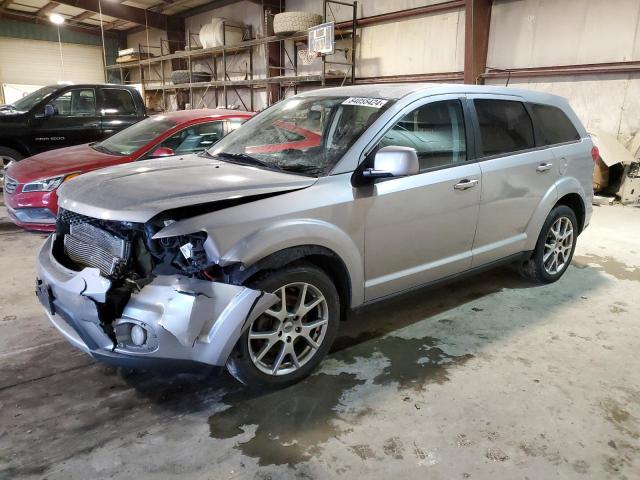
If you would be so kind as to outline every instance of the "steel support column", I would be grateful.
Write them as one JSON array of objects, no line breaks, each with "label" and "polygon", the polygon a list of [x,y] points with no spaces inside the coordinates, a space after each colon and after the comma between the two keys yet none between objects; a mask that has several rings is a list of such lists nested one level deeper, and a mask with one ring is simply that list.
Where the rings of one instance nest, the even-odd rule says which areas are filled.
[{"label": "steel support column", "polygon": [[492,4],[492,0],[466,0],[465,9],[465,44],[464,67],[464,83],[469,84],[480,84],[484,82],[481,76],[485,71],[486,67]]}]

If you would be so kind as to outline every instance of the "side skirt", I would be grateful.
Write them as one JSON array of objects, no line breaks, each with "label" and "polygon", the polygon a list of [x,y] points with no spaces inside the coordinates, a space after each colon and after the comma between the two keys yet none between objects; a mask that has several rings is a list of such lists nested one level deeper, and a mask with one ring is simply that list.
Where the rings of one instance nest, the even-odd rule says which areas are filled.
[{"label": "side skirt", "polygon": [[370,306],[377,303],[418,290],[425,290],[432,289],[470,277],[471,277],[483,272],[488,271],[507,264],[525,261],[531,257],[533,251],[524,251],[477,267],[424,284],[413,287],[388,295],[368,301],[351,310],[350,314],[347,317],[347,319],[361,308]]}]

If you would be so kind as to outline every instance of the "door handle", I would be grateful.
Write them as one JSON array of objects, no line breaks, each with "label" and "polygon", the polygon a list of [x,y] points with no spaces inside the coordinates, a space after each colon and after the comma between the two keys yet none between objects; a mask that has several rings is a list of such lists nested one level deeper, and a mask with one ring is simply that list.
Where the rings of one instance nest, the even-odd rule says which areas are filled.
[{"label": "door handle", "polygon": [[543,163],[536,167],[536,171],[540,173],[550,170],[553,165],[552,163]]},{"label": "door handle", "polygon": [[475,179],[470,180],[468,179],[464,179],[459,182],[452,187],[456,190],[466,190],[475,187],[479,182],[479,180]]}]

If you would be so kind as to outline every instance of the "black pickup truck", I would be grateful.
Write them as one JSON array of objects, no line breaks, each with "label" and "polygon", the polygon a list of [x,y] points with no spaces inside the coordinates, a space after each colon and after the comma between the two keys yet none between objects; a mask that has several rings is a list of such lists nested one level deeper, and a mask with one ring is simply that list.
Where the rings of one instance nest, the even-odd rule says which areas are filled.
[{"label": "black pickup truck", "polygon": [[10,161],[17,160],[48,150],[101,140],[137,122],[147,116],[143,101],[136,88],[120,85],[109,85],[82,84],[78,85],[54,85],[41,88],[11,104],[0,105],[0,186],[4,176],[4,168]]}]

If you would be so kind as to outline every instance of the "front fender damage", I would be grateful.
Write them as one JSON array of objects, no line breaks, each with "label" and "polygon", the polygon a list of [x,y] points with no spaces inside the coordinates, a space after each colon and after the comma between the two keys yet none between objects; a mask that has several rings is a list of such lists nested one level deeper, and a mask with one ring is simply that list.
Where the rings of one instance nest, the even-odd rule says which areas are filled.
[{"label": "front fender damage", "polygon": [[[119,289],[112,281],[101,276],[96,268],[85,268],[78,271],[67,268],[56,259],[52,248],[53,238],[49,237],[39,252],[37,290],[38,296],[54,326],[75,346],[97,358],[110,362],[143,367],[158,360],[184,360],[221,366],[225,364],[230,353],[247,326],[268,308],[279,301],[276,295],[238,285],[194,278],[179,274],[155,276],[132,286],[128,289]],[[136,343],[131,333],[135,327],[138,334]]]},{"label": "front fender damage", "polygon": [[147,330],[151,349],[156,345],[157,350],[148,351],[148,355],[158,354],[164,357],[186,359],[214,365],[224,365],[234,346],[246,327],[265,310],[279,301],[276,295],[241,286],[190,278],[178,275],[157,277],[137,293],[132,294],[119,319],[114,323],[118,343],[115,350],[130,354],[138,349],[127,341],[127,326],[139,325]]}]

